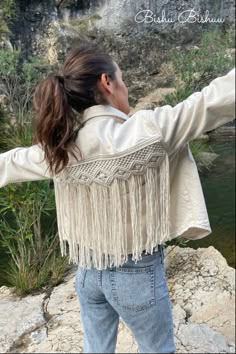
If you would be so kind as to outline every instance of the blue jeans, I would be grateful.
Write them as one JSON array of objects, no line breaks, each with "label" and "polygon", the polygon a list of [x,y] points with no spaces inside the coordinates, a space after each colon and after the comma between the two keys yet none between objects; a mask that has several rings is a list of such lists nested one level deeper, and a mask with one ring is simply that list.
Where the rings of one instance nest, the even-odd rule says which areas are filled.
[{"label": "blue jeans", "polygon": [[130,254],[128,260],[122,267],[113,267],[103,270],[78,268],[76,276],[76,289],[80,304],[81,314],[81,318],[84,330],[84,353],[115,353],[119,321],[119,317],[125,322],[132,332],[138,345],[140,353],[174,353],[176,349],[174,341],[172,310],[168,289],[165,276],[163,246],[159,245],[158,251],[154,251],[153,255],[143,253],[143,258],[135,264]]}]

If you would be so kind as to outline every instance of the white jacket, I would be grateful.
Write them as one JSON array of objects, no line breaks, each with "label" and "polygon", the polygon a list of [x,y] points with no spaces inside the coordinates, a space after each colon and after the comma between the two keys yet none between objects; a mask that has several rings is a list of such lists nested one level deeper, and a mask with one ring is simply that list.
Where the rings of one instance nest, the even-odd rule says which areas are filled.
[{"label": "white jacket", "polygon": [[[190,239],[200,239],[211,233],[208,215],[197,168],[191,152],[188,143],[204,133],[212,130],[234,119],[235,115],[235,68],[226,75],[215,79],[200,92],[195,93],[174,107],[167,105],[151,110],[141,110],[130,116],[110,106],[98,105],[86,109],[82,117],[83,125],[78,134],[76,142],[82,154],[82,163],[79,167],[75,160],[70,160],[67,177],[65,172],[54,178],[55,185],[66,180],[70,182],[60,197],[56,188],[56,196],[61,245],[64,250],[63,241],[69,242],[71,260],[76,262],[80,257],[82,266],[90,266],[89,257],[99,249],[99,254],[95,264],[97,268],[104,268],[101,262],[101,254],[106,257],[105,265],[120,265],[127,259],[127,254],[132,253],[135,260],[140,259],[141,252],[145,249],[152,253],[152,248],[163,242],[180,236]],[[43,152],[38,145],[27,148],[17,148],[0,155],[0,188],[10,183],[46,179],[51,177],[48,171]],[[124,180],[132,182],[128,189],[136,188],[138,192],[133,200],[129,200],[128,205],[131,209],[131,216],[117,214],[117,210],[124,206],[123,194],[113,194],[125,187],[121,185],[122,176],[117,173],[124,173]],[[144,187],[146,179],[145,175],[146,171],[154,171],[155,166],[167,172],[161,178],[154,174],[148,178],[160,178],[159,186],[162,190],[146,191],[146,205]],[[80,185],[90,186],[90,196],[83,189],[70,190],[70,185],[75,185],[77,179]],[[103,187],[95,190],[91,183],[105,186],[113,184],[114,191],[108,195]],[[105,203],[111,203],[116,198],[113,213],[108,215]],[[105,243],[101,240],[107,231],[107,223],[111,218],[114,225],[110,225],[110,230]],[[90,228],[88,219],[84,224],[85,212],[94,220],[94,225]],[[151,206],[153,211],[149,211],[148,199],[153,199],[156,204]],[[126,227],[118,225],[122,216],[126,219]],[[169,226],[161,228],[158,223],[164,223],[168,218]],[[75,218],[80,218],[77,225],[70,213],[75,210]],[[77,239],[69,240],[77,231],[81,236]],[[91,209],[95,204],[101,214],[97,214]],[[150,220],[155,217],[158,213],[158,219],[150,226]],[[74,249],[77,242],[82,253]],[[67,205],[63,211],[59,205],[63,204]],[[91,198],[90,205],[86,203],[86,198]],[[114,255],[110,264],[108,259],[110,255]],[[160,196],[159,207],[155,201]],[[169,181],[164,179],[169,173]],[[165,211],[165,201],[169,212]],[[98,222],[103,218],[103,224]],[[122,237],[122,243],[117,242]],[[139,176],[134,180],[133,175]],[[135,166],[131,162],[135,159]],[[62,213],[67,215],[64,219]],[[88,246],[90,251],[88,256]]]}]

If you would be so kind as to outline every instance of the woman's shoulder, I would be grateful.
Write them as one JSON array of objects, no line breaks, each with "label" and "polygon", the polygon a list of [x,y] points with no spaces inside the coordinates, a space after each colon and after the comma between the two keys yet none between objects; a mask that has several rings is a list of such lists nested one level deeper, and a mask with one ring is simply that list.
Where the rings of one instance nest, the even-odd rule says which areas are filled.
[{"label": "woman's shoulder", "polygon": [[121,125],[117,128],[118,134],[133,140],[132,143],[137,143],[144,140],[149,139],[161,139],[161,131],[156,123],[154,125],[155,114],[154,110],[148,109],[141,109],[130,115],[128,119]]}]

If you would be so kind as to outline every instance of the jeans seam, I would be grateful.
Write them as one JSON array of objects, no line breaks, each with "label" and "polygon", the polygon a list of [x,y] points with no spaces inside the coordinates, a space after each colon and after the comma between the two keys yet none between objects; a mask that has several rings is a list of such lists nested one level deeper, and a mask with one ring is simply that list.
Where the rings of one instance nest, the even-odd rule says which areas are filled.
[{"label": "jeans seam", "polygon": [[97,276],[98,282],[98,287],[102,287],[102,271],[98,270]]},{"label": "jeans seam", "polygon": [[85,284],[85,279],[87,270],[85,269],[81,269],[81,276],[79,276],[78,271],[79,273],[79,269],[78,269],[76,278],[79,284],[83,289]]}]

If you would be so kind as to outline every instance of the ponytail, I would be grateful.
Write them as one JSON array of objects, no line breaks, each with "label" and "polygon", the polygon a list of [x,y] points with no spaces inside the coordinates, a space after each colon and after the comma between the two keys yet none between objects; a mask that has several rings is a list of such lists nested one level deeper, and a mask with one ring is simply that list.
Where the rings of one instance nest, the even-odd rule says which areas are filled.
[{"label": "ponytail", "polygon": [[61,171],[68,163],[69,159],[69,151],[73,153],[71,148],[74,147],[75,130],[77,123],[75,114],[68,102],[68,98],[63,87],[63,82],[64,80],[62,76],[51,75],[40,83],[36,89],[33,100],[37,118],[36,119],[35,138],[35,142],[41,144],[42,147],[45,153],[45,157],[49,164],[50,171],[57,173]]},{"label": "ponytail", "polygon": [[70,51],[60,71],[63,75],[51,75],[40,83],[36,89],[33,100],[36,111],[36,120],[35,143],[40,143],[45,153],[45,157],[49,165],[51,172],[56,173],[60,172],[69,162],[69,152],[75,157],[74,148],[78,148],[75,143],[78,122],[75,112],[81,113],[87,108],[99,104],[106,104],[104,97],[98,90],[98,82],[99,78],[102,73],[107,73],[113,81],[116,79],[116,67],[114,64],[113,59],[96,45],[87,43]]}]

